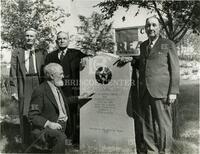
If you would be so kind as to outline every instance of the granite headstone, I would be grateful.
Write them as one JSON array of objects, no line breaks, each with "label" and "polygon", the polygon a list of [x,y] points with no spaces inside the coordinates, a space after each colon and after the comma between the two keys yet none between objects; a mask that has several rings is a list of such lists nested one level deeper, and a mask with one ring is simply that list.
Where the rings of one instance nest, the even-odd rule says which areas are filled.
[{"label": "granite headstone", "polygon": [[129,99],[131,84],[135,84],[131,80],[131,67],[129,63],[121,67],[117,66],[118,56],[112,54],[104,53],[98,53],[96,56],[84,59],[85,63],[85,67],[80,71],[80,93],[89,92],[95,92],[92,99],[88,103],[81,107],[80,112],[80,148],[83,152],[84,150],[92,152],[95,151],[106,153],[112,152],[129,153],[135,153],[135,143],[134,122],[133,118],[128,115],[127,111],[127,107]]}]

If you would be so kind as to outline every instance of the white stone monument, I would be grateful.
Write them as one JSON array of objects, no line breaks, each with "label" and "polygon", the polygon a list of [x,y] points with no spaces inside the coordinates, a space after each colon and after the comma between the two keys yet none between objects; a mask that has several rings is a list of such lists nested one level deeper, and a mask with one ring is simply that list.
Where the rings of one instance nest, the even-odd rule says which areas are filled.
[{"label": "white stone monument", "polygon": [[104,53],[98,53],[95,57],[85,58],[86,63],[85,67],[81,70],[80,75],[80,93],[89,92],[95,92],[93,99],[81,107],[80,114],[80,148],[84,153],[84,150],[91,153],[95,152],[110,153],[136,153],[135,141],[134,122],[133,118],[128,116],[127,112],[127,108],[128,100],[131,84],[135,84],[131,82],[131,68],[130,64],[127,64],[122,67],[118,67],[116,62],[118,58],[118,56],[112,54]]}]

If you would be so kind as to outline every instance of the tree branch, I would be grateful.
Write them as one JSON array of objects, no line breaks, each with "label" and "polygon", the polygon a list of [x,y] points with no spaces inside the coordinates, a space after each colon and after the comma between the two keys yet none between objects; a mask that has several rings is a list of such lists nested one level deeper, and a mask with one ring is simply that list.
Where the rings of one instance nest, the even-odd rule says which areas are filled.
[{"label": "tree branch", "polygon": [[155,1],[153,1],[154,8],[158,15],[161,21],[161,23],[162,23],[167,35],[170,40],[171,40],[169,32],[163,18],[158,8],[157,9],[157,5]]},{"label": "tree branch", "polygon": [[170,38],[174,38],[172,36],[174,32],[173,23],[172,13],[171,13],[169,9],[167,12],[168,24],[169,31],[170,37]]},{"label": "tree branch", "polygon": [[179,35],[186,27],[189,22],[190,22],[190,18],[192,17],[194,10],[195,6],[194,4],[194,7],[193,7],[191,12],[189,16],[187,21],[185,22],[181,28],[173,37],[173,39]]},{"label": "tree branch", "polygon": [[183,32],[182,30],[182,34],[176,39],[174,39],[174,43],[176,44],[184,37],[188,30],[186,27]]}]

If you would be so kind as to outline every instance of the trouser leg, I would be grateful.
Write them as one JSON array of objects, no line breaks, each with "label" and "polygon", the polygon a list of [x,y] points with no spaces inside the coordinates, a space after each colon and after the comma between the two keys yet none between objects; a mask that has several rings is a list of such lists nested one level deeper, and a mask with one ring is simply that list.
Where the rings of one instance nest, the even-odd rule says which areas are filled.
[{"label": "trouser leg", "polygon": [[20,123],[20,134],[22,139],[22,143],[24,143],[24,129],[23,116],[21,115],[19,115]]},{"label": "trouser leg", "polygon": [[137,154],[144,154],[146,152],[145,143],[143,139],[143,138],[142,123],[140,119],[141,118],[135,118],[134,122],[135,124],[135,138],[136,144]]},{"label": "trouser leg", "polygon": [[154,101],[152,105],[154,109],[155,119],[156,122],[158,127],[158,142],[157,140],[159,152],[161,154],[170,153],[171,148],[173,139],[172,136],[172,124],[171,109],[171,105],[166,104],[166,99],[154,99]]},{"label": "trouser leg", "polygon": [[23,143],[28,146],[30,143],[30,130],[31,132],[30,128],[30,124],[28,120],[27,116],[23,116]]},{"label": "trouser leg", "polygon": [[19,111],[20,127],[20,133],[22,140],[22,142],[24,145],[25,146],[29,145],[30,141],[30,124],[28,120],[27,116],[23,115],[23,102],[20,102],[19,107]]},{"label": "trouser leg", "polygon": [[147,151],[147,153],[154,153],[154,154],[158,153],[163,154],[170,153],[171,148],[173,139],[172,138],[172,125],[171,110],[171,106],[167,104],[165,99],[156,99],[150,96],[149,92],[147,91],[142,100],[142,114],[143,118],[142,123],[144,139],[146,145]]},{"label": "trouser leg", "polygon": [[145,147],[145,143],[143,139],[142,123],[141,107],[138,105],[140,105],[138,102],[135,106],[134,115],[136,116],[134,116],[135,132],[135,140],[136,144],[137,154],[141,154],[145,153],[146,149]]},{"label": "trouser leg", "polygon": [[146,89],[146,92],[141,102],[142,120],[142,124],[143,136],[146,148],[146,153],[149,154],[149,153],[156,154],[158,153],[158,149],[156,145],[155,127],[155,120],[153,116],[153,110],[151,105],[152,99],[148,91]]},{"label": "trouser leg", "polygon": [[79,123],[80,125],[79,116],[79,111],[77,106],[76,105],[72,111],[71,110],[72,125],[72,140],[73,144],[79,144]]},{"label": "trouser leg", "polygon": [[65,143],[66,135],[64,134],[65,133],[59,130],[47,129],[46,128],[45,137],[46,141],[52,146],[52,153],[62,153],[64,154],[65,152]]}]

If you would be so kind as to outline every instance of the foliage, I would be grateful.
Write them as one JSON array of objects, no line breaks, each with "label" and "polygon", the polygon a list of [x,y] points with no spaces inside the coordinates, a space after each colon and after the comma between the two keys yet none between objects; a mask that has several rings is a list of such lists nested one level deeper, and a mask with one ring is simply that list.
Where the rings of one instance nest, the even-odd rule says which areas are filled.
[{"label": "foliage", "polygon": [[64,11],[58,7],[54,7],[52,0],[2,0],[1,3],[2,7],[1,11],[2,19],[1,18],[2,26],[1,36],[4,41],[9,42],[12,46],[17,47],[21,45],[23,45],[24,39],[24,31],[29,28],[33,28],[37,30],[38,32],[38,40],[39,44],[37,45],[40,45],[44,47],[48,47],[48,44],[53,41],[53,33],[55,32],[55,28],[59,26],[60,26],[60,24],[64,23],[64,18],[66,15]]},{"label": "foliage", "polygon": [[[190,0],[184,1],[143,1],[139,0],[135,1],[129,0],[106,0],[106,1],[98,3],[96,6],[100,7],[102,12],[105,14],[105,18],[107,19],[112,17],[115,11],[120,7],[126,8],[128,10],[132,5],[136,5],[138,6],[138,10],[136,14],[135,15],[139,14],[140,8],[145,8],[152,12],[156,12],[158,16],[165,32],[166,33],[166,37],[173,41],[177,43],[182,39],[189,29],[192,29],[194,34],[195,33],[200,34],[200,1],[188,1]],[[165,19],[166,17],[167,21],[166,23]]]},{"label": "foliage", "polygon": [[190,29],[185,35],[182,40],[178,43],[177,43],[179,58],[181,60],[194,61],[192,60],[200,61],[200,48],[199,44],[200,40],[200,36],[196,34],[192,33],[192,32]]},{"label": "foliage", "polygon": [[193,46],[194,50],[194,54],[195,53],[200,55],[200,48],[199,44],[200,40],[200,36],[190,32],[188,32],[184,37],[183,41],[183,45],[186,46],[189,44],[192,46]]},{"label": "foliage", "polygon": [[79,16],[79,17],[81,24],[81,30],[80,37],[77,42],[77,46],[81,46],[82,50],[85,52],[95,53],[99,51],[112,53],[114,49],[114,47],[113,36],[111,32],[112,28],[112,23],[107,24],[105,20],[104,21],[104,16],[101,14],[96,13],[98,12],[93,12],[91,16],[91,17]]}]

